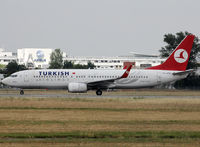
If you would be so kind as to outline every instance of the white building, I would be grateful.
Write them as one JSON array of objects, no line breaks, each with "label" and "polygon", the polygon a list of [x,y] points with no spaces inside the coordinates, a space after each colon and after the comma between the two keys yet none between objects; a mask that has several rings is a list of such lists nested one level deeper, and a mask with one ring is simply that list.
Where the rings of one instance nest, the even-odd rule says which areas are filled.
[{"label": "white building", "polygon": [[[24,64],[26,67],[31,68],[48,68],[49,66],[51,53],[55,50],[51,48],[22,48],[17,50],[17,54],[18,64]],[[66,57],[66,53],[64,51],[63,53],[63,57]]]},{"label": "white building", "polygon": [[166,59],[161,59],[157,56],[153,55],[140,54],[136,53],[132,53],[132,55],[128,56],[107,57],[70,57],[70,56],[63,59],[64,60],[70,61],[74,63],[75,64],[80,64],[85,65],[89,62],[93,63],[96,67],[96,69],[121,69],[125,67],[123,66],[127,66],[130,63],[134,65],[133,69],[134,68],[144,68],[158,65],[162,63]]},{"label": "white building", "polygon": [[20,64],[24,64],[26,67],[31,68],[47,68],[49,67],[50,57],[50,56],[53,51],[53,49],[49,48],[21,48],[23,49],[18,49],[17,51],[17,55],[18,63]]},{"label": "white building", "polygon": [[[159,58],[158,56],[152,55],[141,54],[133,53],[131,55],[127,56],[107,57],[74,57],[70,56],[68,57],[64,51],[63,53],[63,60],[71,61],[75,64],[87,65],[88,61],[89,62],[93,63],[96,67],[96,69],[121,69],[123,68],[131,62],[134,66],[134,68],[143,68],[158,65],[164,60]],[[17,55],[18,63],[20,64],[24,64],[26,67],[31,68],[48,68],[49,66],[51,52],[55,51],[51,48],[23,48],[17,50]]]},{"label": "white building", "polygon": [[[121,69],[128,65],[130,63],[134,65],[134,68],[144,68],[161,64],[165,59],[161,59],[157,56],[153,55],[140,54],[136,53],[131,53],[131,54],[127,56],[107,57],[78,57],[66,56],[66,54],[64,51],[63,56],[63,60],[71,61],[75,64],[80,64],[85,65],[89,62],[93,63],[96,67],[96,69]],[[3,48],[2,50],[0,47],[0,64],[6,65],[13,60],[18,61],[19,64],[23,64],[29,68],[47,68],[49,67],[50,57],[51,53],[55,50],[54,49],[50,48],[22,48],[17,50],[17,55],[12,53],[13,52],[5,52]]]},{"label": "white building", "polygon": [[6,52],[5,49],[1,48],[0,49],[0,64],[5,65],[6,65],[10,62],[13,61],[17,61],[17,55],[11,52]]}]

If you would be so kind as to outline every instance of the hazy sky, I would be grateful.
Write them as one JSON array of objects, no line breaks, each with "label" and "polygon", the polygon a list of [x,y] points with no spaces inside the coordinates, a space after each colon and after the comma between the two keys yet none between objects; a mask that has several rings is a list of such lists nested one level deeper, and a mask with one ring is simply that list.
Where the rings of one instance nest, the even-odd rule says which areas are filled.
[{"label": "hazy sky", "polygon": [[6,48],[6,50],[16,52],[18,48],[33,48],[60,48],[68,54],[74,56],[110,56],[127,55],[131,52],[136,52],[152,54],[158,54],[158,50],[164,45],[163,40],[163,35],[166,33],[175,33],[181,31],[189,31],[200,37],[200,0],[0,0],[0,47]]}]

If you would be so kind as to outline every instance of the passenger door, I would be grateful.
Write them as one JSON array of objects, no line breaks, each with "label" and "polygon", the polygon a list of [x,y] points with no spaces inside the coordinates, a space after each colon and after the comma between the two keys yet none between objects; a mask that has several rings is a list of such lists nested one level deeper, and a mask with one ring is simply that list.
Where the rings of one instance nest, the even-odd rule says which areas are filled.
[{"label": "passenger door", "polygon": [[28,74],[26,72],[24,76],[24,80],[25,84],[27,82],[29,82]]}]

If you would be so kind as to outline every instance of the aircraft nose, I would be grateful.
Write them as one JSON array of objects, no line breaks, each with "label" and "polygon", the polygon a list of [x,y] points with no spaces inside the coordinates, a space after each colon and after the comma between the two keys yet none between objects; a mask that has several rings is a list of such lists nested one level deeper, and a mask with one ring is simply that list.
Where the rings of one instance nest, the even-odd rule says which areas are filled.
[{"label": "aircraft nose", "polygon": [[4,78],[2,81],[3,84],[8,85],[8,78]]}]

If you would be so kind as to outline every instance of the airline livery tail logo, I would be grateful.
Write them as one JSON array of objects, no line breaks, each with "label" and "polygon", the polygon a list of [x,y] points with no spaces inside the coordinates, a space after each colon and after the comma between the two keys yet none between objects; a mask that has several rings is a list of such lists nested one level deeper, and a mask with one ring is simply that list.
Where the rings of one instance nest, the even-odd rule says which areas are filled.
[{"label": "airline livery tail logo", "polygon": [[182,63],[186,62],[188,58],[188,54],[186,50],[182,49],[178,49],[174,54],[174,59],[177,61],[175,62]]}]

